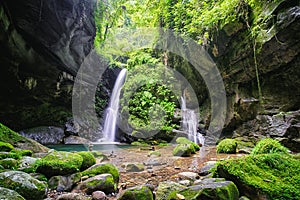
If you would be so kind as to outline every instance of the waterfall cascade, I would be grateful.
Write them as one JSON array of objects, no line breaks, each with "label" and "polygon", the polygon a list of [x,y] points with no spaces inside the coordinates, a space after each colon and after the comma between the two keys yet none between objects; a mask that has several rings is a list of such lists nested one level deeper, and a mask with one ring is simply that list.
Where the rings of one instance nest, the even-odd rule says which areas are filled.
[{"label": "waterfall cascade", "polygon": [[182,102],[181,106],[182,124],[182,130],[188,134],[188,139],[198,144],[200,144],[204,145],[204,141],[205,139],[202,134],[201,134],[197,132],[198,126],[198,120],[197,113],[194,111],[196,110],[188,109],[186,105],[186,101],[185,97],[181,97],[181,102]]},{"label": "waterfall cascade", "polygon": [[116,133],[118,116],[119,104],[120,96],[120,92],[125,80],[127,71],[126,69],[122,69],[119,74],[114,85],[113,91],[110,100],[108,107],[106,110],[105,115],[105,119],[103,132],[103,136],[104,138],[100,140],[102,141],[109,142],[114,142]]}]

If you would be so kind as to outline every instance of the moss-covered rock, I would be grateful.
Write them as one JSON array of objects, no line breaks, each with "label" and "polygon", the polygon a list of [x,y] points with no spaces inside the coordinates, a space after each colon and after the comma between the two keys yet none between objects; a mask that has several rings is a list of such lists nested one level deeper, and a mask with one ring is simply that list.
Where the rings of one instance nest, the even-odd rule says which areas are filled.
[{"label": "moss-covered rock", "polygon": [[17,153],[13,152],[0,152],[0,159],[4,159],[8,158],[19,159],[21,158],[21,155]]},{"label": "moss-covered rock", "polygon": [[270,138],[266,138],[258,142],[256,146],[254,148],[251,153],[251,155],[263,154],[276,153],[280,153],[288,155],[288,149],[280,144],[278,141]]},{"label": "moss-covered rock", "polygon": [[139,163],[124,163],[120,166],[123,168],[125,168],[126,172],[139,172],[144,170],[145,166],[143,164]]},{"label": "moss-covered rock", "polygon": [[145,146],[143,147],[147,146],[151,146],[145,142],[141,141],[135,141],[131,143],[131,145],[136,146]]},{"label": "moss-covered rock", "polygon": [[268,199],[277,200],[282,199],[289,200],[294,199],[292,200],[300,199],[300,160],[294,159],[290,156],[282,154],[258,154],[260,155],[251,156],[251,155],[233,159],[222,161],[217,164],[217,168],[215,174],[220,177],[223,177],[234,182],[237,186],[241,194],[253,199]]},{"label": "moss-covered rock", "polygon": [[102,191],[106,193],[106,194],[110,194],[116,191],[116,184],[115,184],[113,176],[110,174],[101,174],[92,177],[82,182],[77,186],[75,187],[73,191],[81,191],[86,193],[87,194],[91,194],[95,191]]},{"label": "moss-covered rock", "polygon": [[0,151],[3,152],[8,152],[14,149],[14,148],[11,144],[6,142],[1,142],[0,140]]},{"label": "moss-covered rock", "polygon": [[104,161],[109,160],[107,156],[101,152],[99,151],[91,151],[91,152],[96,159],[101,162]]},{"label": "moss-covered rock", "polygon": [[112,175],[114,179],[114,182],[117,183],[119,182],[119,172],[117,168],[117,167],[112,164],[108,163],[103,163],[99,164],[96,164],[82,172],[82,176],[86,176],[91,177],[101,174],[108,173]]},{"label": "moss-covered rock", "polygon": [[8,172],[4,172],[0,173],[0,186],[14,190],[24,197],[24,198],[34,200],[38,200],[43,199],[46,193],[47,188],[46,184],[36,179],[35,179],[28,174],[20,171],[6,171]]},{"label": "moss-covered rock", "polygon": [[159,151],[150,151],[148,154],[148,156],[152,156],[159,157],[161,156],[161,152]]},{"label": "moss-covered rock", "polygon": [[94,156],[91,152],[83,151],[85,152],[77,152],[77,154],[79,154],[83,159],[83,160],[80,170],[82,171],[94,165],[95,163],[96,165],[96,160]]},{"label": "moss-covered rock", "polygon": [[191,156],[192,153],[195,153],[195,150],[192,144],[178,144],[173,150],[173,155],[176,156],[188,157]]},{"label": "moss-covered rock", "polygon": [[16,191],[1,187],[0,188],[0,199],[3,200],[25,200],[25,198],[21,196],[21,195],[16,192]]},{"label": "moss-covered rock", "polygon": [[37,166],[36,172],[42,173],[43,174],[48,178],[49,178],[56,175],[65,175],[74,173],[80,171],[81,166],[83,161],[83,159],[80,155],[76,153],[64,152],[56,151],[52,151],[47,155],[39,160],[38,160],[36,164]]},{"label": "moss-covered rock", "polygon": [[122,192],[118,198],[116,199],[121,200],[151,200],[155,199],[153,197],[152,191],[148,188],[150,187],[144,186],[137,186],[139,187],[134,187],[126,190]]},{"label": "moss-covered rock", "polygon": [[218,145],[217,146],[217,153],[223,153],[232,154],[236,153],[237,145],[237,144],[236,140],[232,139],[225,139],[221,141],[220,141]]},{"label": "moss-covered rock", "polygon": [[36,169],[36,166],[35,165],[38,159],[39,158],[28,157],[30,156],[25,156],[20,159],[20,164],[18,170],[23,171],[27,173],[34,173]]},{"label": "moss-covered rock", "polygon": [[17,169],[19,166],[19,161],[12,158],[5,158],[7,159],[0,160],[0,165],[6,169]]},{"label": "moss-covered rock", "polygon": [[4,142],[9,143],[15,147],[22,149],[30,150],[34,152],[47,152],[49,149],[35,141],[24,137],[7,127],[0,123],[0,141]]},{"label": "moss-covered rock", "polygon": [[72,187],[77,183],[81,181],[81,175],[80,173],[76,173],[68,176],[54,176],[50,178],[48,182],[49,188],[54,189],[59,192],[66,191],[71,191]]},{"label": "moss-covered rock", "polygon": [[170,181],[165,181],[167,182],[163,182],[159,183],[156,193],[156,200],[164,200],[168,199],[169,195],[174,191],[177,191],[186,189],[187,187],[184,186],[178,183]]},{"label": "moss-covered rock", "polygon": [[200,150],[200,146],[197,144],[184,137],[179,137],[176,139],[176,143],[179,144],[192,144],[193,148],[194,146],[195,151],[199,151]]}]

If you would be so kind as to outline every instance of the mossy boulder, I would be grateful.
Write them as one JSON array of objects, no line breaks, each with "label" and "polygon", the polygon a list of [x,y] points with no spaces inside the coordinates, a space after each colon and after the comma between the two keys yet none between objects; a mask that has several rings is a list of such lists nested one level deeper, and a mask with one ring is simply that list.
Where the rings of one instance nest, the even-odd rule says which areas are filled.
[{"label": "mossy boulder", "polygon": [[14,146],[13,147],[21,149],[25,149],[30,150],[34,152],[47,152],[49,149],[46,147],[33,140],[26,138],[17,133],[4,125],[0,123],[0,141],[2,142],[9,143]]},{"label": "mossy boulder", "polygon": [[300,199],[300,161],[284,154],[260,154],[252,156],[250,155],[239,158],[235,158],[219,162],[215,172],[215,176],[223,177],[234,182],[237,186],[241,194],[253,199],[265,199],[280,200],[278,199],[293,200]]},{"label": "mossy boulder", "polygon": [[0,187],[0,199],[3,200],[25,200],[25,198],[20,195],[20,194],[13,190],[8,189],[3,187]]},{"label": "mossy boulder", "polygon": [[184,137],[179,137],[176,139],[176,143],[179,144],[192,144],[192,146],[193,146],[195,151],[199,151],[200,150],[200,146],[197,144]]},{"label": "mossy boulder", "polygon": [[124,163],[120,166],[123,168],[125,168],[126,172],[139,172],[144,170],[145,168],[145,166],[143,164],[139,163]]},{"label": "mossy boulder", "polygon": [[176,156],[188,157],[191,156],[192,153],[195,153],[195,150],[192,144],[178,144],[173,150],[173,155]]},{"label": "mossy boulder", "polygon": [[156,193],[156,200],[164,200],[168,199],[168,196],[174,191],[179,191],[188,188],[178,183],[171,181],[166,181],[164,182],[159,183]]},{"label": "mossy boulder", "polygon": [[113,176],[110,174],[100,174],[87,179],[76,186],[73,190],[74,191],[79,191],[84,192],[87,194],[91,194],[95,191],[102,191],[106,193],[106,194],[110,194],[116,191],[117,186],[115,184]]},{"label": "mossy boulder", "polygon": [[49,153],[49,154],[37,161],[36,166],[37,166],[36,171],[36,172],[44,174],[47,178],[58,175],[66,175],[74,173],[80,171],[81,166],[83,161],[83,159],[79,154],[75,153],[66,152],[58,151],[53,151]]},{"label": "mossy boulder", "polygon": [[85,152],[77,152],[77,154],[79,154],[83,159],[83,160],[80,170],[82,171],[94,165],[95,163],[96,165],[96,160],[94,156],[91,152],[83,151]]},{"label": "mossy boulder", "polygon": [[25,156],[20,159],[20,164],[18,170],[23,171],[27,173],[31,173],[35,172],[36,168],[35,165],[38,159],[39,158],[28,157],[30,156]]},{"label": "mossy boulder", "polygon": [[20,159],[21,157],[21,155],[17,153],[13,152],[0,152],[0,161],[2,159],[11,158],[16,159]]},{"label": "mossy boulder", "polygon": [[19,161],[12,158],[5,158],[7,159],[0,160],[0,165],[6,169],[17,169],[19,166]]},{"label": "mossy boulder", "polygon": [[109,160],[107,156],[101,152],[97,151],[91,151],[91,152],[96,159],[100,162],[104,161]]},{"label": "mossy boulder", "polygon": [[254,148],[251,153],[251,155],[263,154],[276,153],[280,153],[284,154],[289,155],[288,151],[289,151],[286,147],[282,146],[278,141],[270,138],[266,138],[258,142]]},{"label": "mossy boulder", "polygon": [[145,186],[138,186],[136,187],[130,188],[122,192],[117,199],[120,200],[152,200],[154,199],[153,196],[152,192],[149,187]]},{"label": "mossy boulder", "polygon": [[39,200],[44,198],[47,190],[47,186],[45,183],[38,180],[32,177],[28,174],[20,171],[6,171],[8,172],[4,172],[0,173],[0,187],[3,187],[14,190],[24,197],[24,198],[32,200]]},{"label": "mossy boulder", "polygon": [[217,153],[218,153],[235,154],[236,152],[238,143],[237,142],[235,139],[224,139],[218,143],[217,148]]},{"label": "mossy boulder", "polygon": [[148,156],[152,157],[150,156],[156,157],[160,157],[161,156],[161,152],[159,151],[150,151],[148,154]]},{"label": "mossy boulder", "polygon": [[131,145],[136,146],[142,146],[146,147],[147,146],[151,146],[145,142],[141,141],[135,141],[131,143]]},{"label": "mossy boulder", "polygon": [[112,175],[114,179],[114,182],[117,183],[119,182],[119,171],[117,167],[112,164],[108,163],[102,163],[94,165],[93,166],[85,170],[81,173],[83,177],[84,176],[92,177],[101,174],[108,173]]},{"label": "mossy boulder", "polygon": [[0,140],[0,151],[3,152],[8,152],[14,149],[14,148],[11,144],[6,142],[1,142]]},{"label": "mossy boulder", "polygon": [[54,176],[50,178],[48,182],[49,188],[54,189],[59,192],[66,191],[71,191],[72,187],[77,183],[81,181],[81,175],[80,173],[76,173],[68,176]]}]

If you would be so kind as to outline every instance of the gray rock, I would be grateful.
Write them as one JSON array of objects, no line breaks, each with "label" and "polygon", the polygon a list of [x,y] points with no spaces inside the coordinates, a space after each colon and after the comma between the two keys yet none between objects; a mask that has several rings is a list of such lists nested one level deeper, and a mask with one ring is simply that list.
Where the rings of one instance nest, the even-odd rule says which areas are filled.
[{"label": "gray rock", "polygon": [[23,157],[22,157],[20,161],[19,170],[24,171],[33,169],[37,160],[38,160],[38,158],[28,157],[30,156],[25,156]]},{"label": "gray rock", "polygon": [[20,171],[6,171],[8,172],[4,172],[0,173],[0,185],[1,185],[7,188],[14,190],[27,199],[38,200],[43,199],[46,193],[47,189],[47,185],[44,183],[32,177],[28,174]]},{"label": "gray rock", "polygon": [[1,187],[0,188],[0,199],[3,200],[25,200],[25,198],[21,196],[21,195],[16,192],[16,191]]},{"label": "gray rock", "polygon": [[64,136],[65,136],[64,131],[62,128],[51,126],[44,126],[40,127],[37,127],[25,130],[20,131],[20,135],[34,140],[42,144],[58,144],[62,143]]},{"label": "gray rock", "polygon": [[79,191],[85,192],[87,194],[91,194],[95,191],[102,191],[106,193],[106,194],[110,194],[114,192],[115,192],[115,185],[113,177],[111,174],[100,174],[102,175],[97,175],[82,182],[76,186],[73,190],[74,192]]},{"label": "gray rock", "polygon": [[191,181],[189,180],[182,180],[178,182],[180,184],[184,186],[191,186]]},{"label": "gray rock", "polygon": [[101,191],[96,191],[92,193],[92,200],[107,200],[107,197],[105,193]]},{"label": "gray rock", "polygon": [[212,163],[207,164],[200,169],[199,174],[201,176],[207,176],[210,172],[209,171],[214,167],[216,162]]},{"label": "gray rock", "polygon": [[76,173],[69,176],[54,176],[50,178],[48,182],[49,186],[49,188],[54,189],[62,191],[71,191],[72,187],[81,180],[81,176],[80,173]]},{"label": "gray rock", "polygon": [[207,178],[200,180],[196,180],[194,183],[194,185],[205,185],[210,184],[216,182],[222,182],[226,180],[223,178]]},{"label": "gray rock", "polygon": [[199,179],[199,175],[197,173],[191,172],[182,172],[178,173],[179,178],[180,178],[184,180],[189,180],[196,181],[194,180]]},{"label": "gray rock", "polygon": [[91,200],[91,197],[88,197],[83,194],[77,193],[64,193],[66,194],[62,194],[58,196],[57,200]]}]

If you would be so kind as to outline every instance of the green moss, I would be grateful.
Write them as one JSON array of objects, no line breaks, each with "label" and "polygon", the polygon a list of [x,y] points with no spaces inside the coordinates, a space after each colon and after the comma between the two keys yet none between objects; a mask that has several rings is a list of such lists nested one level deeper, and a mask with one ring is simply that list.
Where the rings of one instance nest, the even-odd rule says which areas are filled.
[{"label": "green moss", "polygon": [[263,154],[274,153],[280,153],[284,154],[289,155],[288,153],[288,149],[280,144],[278,141],[270,138],[266,138],[258,142],[256,146],[254,148],[251,153],[251,155]]},{"label": "green moss", "polygon": [[169,200],[176,200],[178,199],[177,194],[183,195],[185,198],[186,199],[194,199],[194,198],[199,192],[200,191],[195,191],[190,189],[186,189],[184,190],[177,191],[173,191],[164,199]]},{"label": "green moss", "polygon": [[119,172],[115,165],[108,163],[104,163],[106,164],[101,164],[95,165],[87,169],[81,173],[83,177],[84,176],[92,177],[101,174],[108,173],[112,175],[114,179],[114,182],[117,183],[119,182]]},{"label": "green moss", "polygon": [[55,175],[65,175],[77,172],[80,170],[83,160],[83,159],[80,155],[75,153],[65,152],[53,151],[46,156],[36,162],[37,169],[36,171],[43,174],[47,177],[51,177]]},{"label": "green moss", "polygon": [[152,191],[146,186],[142,186],[140,187],[136,187],[129,189],[125,190],[118,199],[119,200],[151,200],[155,199],[153,197]]},{"label": "green moss", "polygon": [[159,151],[151,151],[147,154],[150,156],[155,156],[160,157],[161,156],[161,152]]},{"label": "green moss", "polygon": [[217,146],[217,153],[225,153],[229,154],[236,153],[237,145],[237,144],[236,140],[232,139],[225,139],[221,141]]},{"label": "green moss", "polygon": [[192,144],[193,148],[194,146],[195,151],[199,151],[200,150],[200,146],[197,144],[184,137],[179,137],[176,139],[176,143],[181,144]]},{"label": "green moss", "polygon": [[178,144],[173,150],[173,155],[175,156],[179,156],[186,157],[191,156],[192,153],[195,153],[195,150],[192,144]]},{"label": "green moss", "polygon": [[16,159],[20,159],[21,157],[21,155],[17,153],[11,152],[0,152],[0,159],[11,158]]},{"label": "green moss", "polygon": [[15,149],[10,152],[15,153],[19,155],[21,156],[19,157],[28,156],[32,156],[33,154],[34,153],[30,150],[17,150]]},{"label": "green moss", "polygon": [[80,169],[81,171],[86,169],[90,167],[95,164],[96,164],[96,160],[94,156],[91,152],[86,152],[87,151],[83,152],[77,152],[77,154],[79,154],[83,159],[83,161]]},{"label": "green moss", "polygon": [[17,133],[0,123],[0,141],[5,142],[12,144],[17,143],[15,142],[19,142],[25,139],[23,138],[25,137],[23,137]]},{"label": "green moss", "polygon": [[258,195],[267,195],[268,199],[277,200],[281,200],[300,199],[300,161],[292,158],[293,157],[282,154],[259,154],[261,155],[249,156],[222,161],[217,164],[217,168],[215,175],[231,180],[239,187],[241,193],[251,195],[253,199],[258,198]]},{"label": "green moss", "polygon": [[209,199],[228,200],[237,200],[239,197],[239,192],[236,186],[233,182],[222,182],[225,183],[224,185],[220,187],[210,188],[205,188],[197,195],[196,199]]},{"label": "green moss", "polygon": [[16,160],[12,158],[5,158],[7,159],[0,160],[0,165],[4,167],[6,169],[10,169],[14,170],[18,168],[19,166],[19,161]]},{"label": "green moss", "polygon": [[0,151],[4,152],[8,152],[14,149],[14,147],[10,144],[5,142],[1,142],[0,140]]},{"label": "green moss", "polygon": [[144,142],[136,141],[135,141],[131,143],[131,145],[136,146],[150,146],[150,145]]}]

